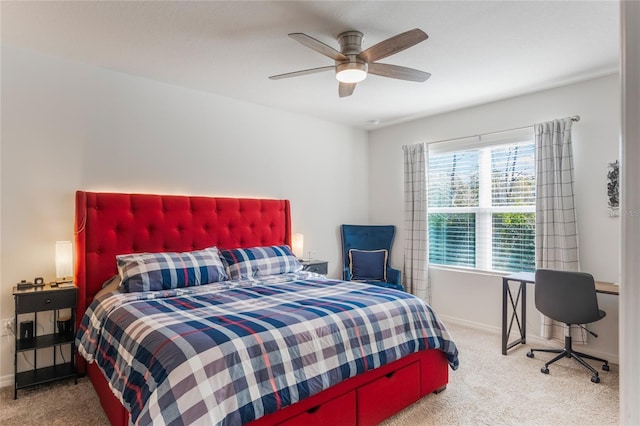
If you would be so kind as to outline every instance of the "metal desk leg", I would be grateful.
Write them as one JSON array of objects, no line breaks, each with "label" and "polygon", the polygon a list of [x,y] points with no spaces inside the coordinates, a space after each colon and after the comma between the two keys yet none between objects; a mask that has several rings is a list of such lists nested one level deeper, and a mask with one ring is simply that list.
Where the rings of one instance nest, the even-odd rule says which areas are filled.
[{"label": "metal desk leg", "polygon": [[[517,281],[519,284],[515,300],[510,288],[508,279],[503,278],[503,290],[502,329],[502,354],[507,356],[507,350],[517,345],[526,343],[526,281]],[[508,341],[514,321],[514,319],[518,327],[520,334],[520,338],[510,343]],[[509,301],[512,309],[511,318],[507,326],[508,306],[507,301]],[[520,301],[521,311],[519,317],[517,306]]]},{"label": "metal desk leg", "polygon": [[502,328],[502,354],[507,355],[508,332],[507,331],[507,296],[509,289],[508,284],[508,280],[503,277],[502,282],[503,289],[502,290]]},{"label": "metal desk leg", "polygon": [[526,295],[527,283],[523,281],[520,283],[521,305],[521,318],[520,316],[522,322],[520,330],[521,330],[521,344],[525,344],[526,342]]}]

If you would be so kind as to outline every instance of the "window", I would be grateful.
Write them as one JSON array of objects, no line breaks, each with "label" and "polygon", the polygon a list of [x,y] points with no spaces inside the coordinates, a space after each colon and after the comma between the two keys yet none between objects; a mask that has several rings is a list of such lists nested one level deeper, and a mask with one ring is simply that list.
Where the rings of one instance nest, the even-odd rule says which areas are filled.
[{"label": "window", "polygon": [[428,163],[428,208],[429,262],[435,264],[464,267],[490,271],[535,271],[535,168],[533,135],[526,134],[508,140],[478,143],[430,144]]}]

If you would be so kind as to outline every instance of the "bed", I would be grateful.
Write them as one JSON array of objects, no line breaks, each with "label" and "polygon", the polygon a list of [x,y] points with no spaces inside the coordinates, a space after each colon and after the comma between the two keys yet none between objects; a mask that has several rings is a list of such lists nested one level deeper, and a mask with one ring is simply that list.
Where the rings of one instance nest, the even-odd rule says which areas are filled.
[{"label": "bed", "polygon": [[[226,254],[251,253],[254,248],[290,246],[291,240],[290,203],[286,200],[108,193],[77,191],[75,229],[78,347],[77,368],[88,375],[112,424],[249,424],[256,426],[279,424],[376,424],[428,394],[443,391],[448,383],[448,368],[458,368],[457,349],[437,316],[416,297],[390,289],[329,279],[305,271],[282,269],[279,275],[223,277],[212,284],[126,293],[117,292],[100,294],[104,283],[117,274],[116,256],[143,253],[193,252],[214,248]],[[189,335],[190,351],[206,340],[213,340],[211,346],[191,354],[169,355],[160,363],[164,349]],[[144,321],[164,324],[156,330],[144,329],[144,336],[152,335],[155,346],[151,350],[132,337],[131,330],[140,330]],[[393,314],[405,319],[401,325],[368,324],[368,316],[391,322]],[[249,345],[227,337],[233,333],[261,343]],[[181,358],[175,370],[151,368]],[[172,321],[162,318],[169,306],[180,306],[180,312],[171,311]],[[323,343],[317,332],[331,336],[330,344]],[[269,352],[274,345],[282,345],[284,353]],[[319,354],[311,353],[306,344],[319,346]],[[207,318],[191,319],[203,312],[213,312]],[[338,319],[334,325],[326,326],[329,317]],[[325,351],[333,361],[320,360]],[[185,324],[199,324],[184,332]],[[337,335],[346,336],[344,342],[335,341]],[[280,329],[281,323],[298,331]],[[371,348],[371,353],[362,352],[364,347]],[[286,370],[284,364],[298,367]]]}]

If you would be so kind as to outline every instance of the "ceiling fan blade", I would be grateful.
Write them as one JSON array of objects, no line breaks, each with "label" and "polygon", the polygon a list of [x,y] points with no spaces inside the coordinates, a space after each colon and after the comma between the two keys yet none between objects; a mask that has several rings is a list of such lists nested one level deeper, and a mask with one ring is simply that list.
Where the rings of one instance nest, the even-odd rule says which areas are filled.
[{"label": "ceiling fan blade", "polygon": [[404,80],[424,82],[432,75],[429,73],[406,67],[381,63],[377,63],[369,63],[368,68],[368,73],[376,75]]},{"label": "ceiling fan blade", "polygon": [[372,62],[384,58],[413,46],[427,39],[428,35],[421,30],[416,28],[397,35],[380,42],[375,45],[370,47],[359,54],[358,57],[366,62]]},{"label": "ceiling fan blade", "polygon": [[310,74],[331,70],[335,70],[335,66],[327,66],[309,69],[293,72],[270,76],[269,79],[275,80],[284,78],[295,77]]},{"label": "ceiling fan blade", "polygon": [[300,43],[328,57],[337,61],[345,61],[349,59],[347,57],[337,50],[314,38],[307,35],[303,33],[290,33],[289,36]]},{"label": "ceiling fan blade", "polygon": [[352,95],[355,89],[357,83],[347,83],[339,82],[339,94],[340,98],[346,97]]}]

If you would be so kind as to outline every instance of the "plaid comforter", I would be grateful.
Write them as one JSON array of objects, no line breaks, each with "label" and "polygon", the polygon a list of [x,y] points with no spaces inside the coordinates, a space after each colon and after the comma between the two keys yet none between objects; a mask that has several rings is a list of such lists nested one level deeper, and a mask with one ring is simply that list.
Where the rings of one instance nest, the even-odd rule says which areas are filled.
[{"label": "plaid comforter", "polygon": [[348,378],[396,360],[411,353],[428,348],[436,348],[444,351],[452,369],[458,366],[457,349],[444,327],[428,305],[410,294],[375,286],[327,279],[307,272],[239,281],[228,281],[195,287],[140,293],[109,293],[96,299],[83,317],[76,341],[80,353],[88,362],[96,362],[107,378],[114,393],[131,413],[131,421],[136,424],[211,424],[228,425],[245,423],[306,398]]}]

